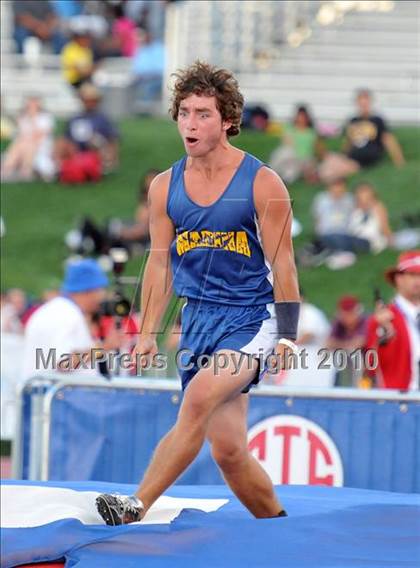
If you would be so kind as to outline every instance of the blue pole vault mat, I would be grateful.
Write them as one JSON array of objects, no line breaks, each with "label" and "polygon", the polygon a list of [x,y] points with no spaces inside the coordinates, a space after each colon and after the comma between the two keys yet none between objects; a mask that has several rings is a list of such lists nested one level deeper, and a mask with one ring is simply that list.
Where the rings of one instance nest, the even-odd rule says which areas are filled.
[{"label": "blue pole vault mat", "polygon": [[[407,568],[420,566],[420,495],[383,492],[367,490],[313,486],[280,486],[275,489],[289,514],[288,518],[268,519],[254,519],[225,486],[174,486],[164,495],[180,498],[209,499],[229,499],[228,503],[211,513],[186,508],[172,523],[165,525],[129,525],[118,527],[83,524],[77,519],[67,518],[32,528],[2,528],[2,567],[9,568],[26,563],[65,559],[67,568],[260,568]],[[136,486],[94,482],[38,482],[4,481],[2,490],[11,485],[67,488],[78,491],[116,492],[130,495]],[[42,508],[47,503],[39,503]]]}]

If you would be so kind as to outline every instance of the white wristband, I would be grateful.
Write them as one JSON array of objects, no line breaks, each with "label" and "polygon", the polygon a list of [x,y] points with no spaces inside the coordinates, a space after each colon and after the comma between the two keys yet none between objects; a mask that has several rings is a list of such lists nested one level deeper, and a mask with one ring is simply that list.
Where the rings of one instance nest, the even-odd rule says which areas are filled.
[{"label": "white wristband", "polygon": [[299,349],[297,345],[293,342],[290,340],[285,338],[281,338],[278,342],[280,344],[282,344],[289,348],[294,354],[298,354],[299,353]]}]

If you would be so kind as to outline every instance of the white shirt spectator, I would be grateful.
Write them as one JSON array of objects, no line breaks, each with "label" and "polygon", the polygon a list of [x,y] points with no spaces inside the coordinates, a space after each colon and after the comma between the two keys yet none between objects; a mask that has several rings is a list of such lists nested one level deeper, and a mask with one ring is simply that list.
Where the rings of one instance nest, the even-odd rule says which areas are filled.
[{"label": "white shirt spectator", "polygon": [[41,133],[52,137],[53,133],[54,125],[54,120],[53,116],[46,112],[41,112],[34,116],[24,115],[18,119],[18,128],[19,132],[26,135],[41,134]]},{"label": "white shirt spectator", "polygon": [[[77,304],[69,298],[60,296],[51,300],[42,306],[30,317],[25,330],[24,363],[24,374],[25,378],[36,376],[58,375],[59,369],[54,369],[52,353],[56,358],[56,365],[66,354],[86,352],[94,346],[94,340],[92,336],[85,316]],[[90,376],[94,376],[98,373],[93,369],[81,369],[76,372]],[[37,362],[37,349],[42,349],[43,361],[47,363],[49,353],[51,358],[46,370],[39,354]]]},{"label": "white shirt spectator", "polygon": [[316,346],[324,346],[329,335],[330,331],[330,325],[327,318],[323,312],[314,305],[303,301],[300,308],[297,339],[298,343],[303,344],[310,344]]},{"label": "white shirt spectator", "polygon": [[23,115],[18,121],[18,131],[20,135],[39,137],[38,147],[34,157],[34,170],[42,176],[46,180],[52,179],[55,173],[55,167],[53,159],[53,148],[54,140],[53,136],[54,130],[54,119],[52,115],[46,112],[42,111],[35,116]]},{"label": "white shirt spectator", "polygon": [[351,234],[359,238],[366,239],[369,243],[372,252],[376,254],[382,251],[387,247],[388,241],[382,231],[380,219],[374,210],[367,211],[358,208],[353,211],[350,217],[349,226],[350,235]]},{"label": "white shirt spectator", "polygon": [[350,216],[354,208],[354,204],[353,197],[347,193],[338,198],[332,197],[328,191],[323,191],[315,196],[312,207],[312,211],[315,221],[315,231],[317,235],[322,236],[330,234],[347,234],[348,230]]}]

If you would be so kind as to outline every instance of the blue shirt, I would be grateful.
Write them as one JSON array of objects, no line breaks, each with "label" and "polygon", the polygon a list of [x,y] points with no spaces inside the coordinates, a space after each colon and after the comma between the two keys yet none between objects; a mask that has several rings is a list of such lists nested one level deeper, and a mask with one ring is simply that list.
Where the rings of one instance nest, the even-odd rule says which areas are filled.
[{"label": "blue shirt", "polygon": [[140,47],[134,56],[132,62],[132,67],[133,73],[137,76],[159,75],[163,75],[165,62],[165,54],[164,45],[160,42],[156,41],[154,42]]},{"label": "blue shirt", "polygon": [[245,155],[239,167],[223,193],[216,202],[209,206],[201,206],[195,203],[186,192],[184,181],[184,173],[187,156],[173,165],[168,197],[167,211],[176,228],[176,235],[171,247],[171,256],[174,288],[177,295],[193,299],[240,306],[266,304],[274,302],[271,268],[264,255],[261,243],[253,195],[254,180],[258,171],[265,164],[249,154]]},{"label": "blue shirt", "polygon": [[72,118],[68,123],[66,129],[66,136],[73,142],[83,151],[89,148],[91,144],[96,144],[100,145],[100,139],[104,139],[109,142],[118,138],[118,132],[106,115],[98,111],[85,112]]},{"label": "blue shirt", "polygon": [[83,11],[82,3],[78,0],[52,0],[51,4],[52,4],[54,10],[58,16],[61,20],[68,20],[75,16],[81,15]]}]

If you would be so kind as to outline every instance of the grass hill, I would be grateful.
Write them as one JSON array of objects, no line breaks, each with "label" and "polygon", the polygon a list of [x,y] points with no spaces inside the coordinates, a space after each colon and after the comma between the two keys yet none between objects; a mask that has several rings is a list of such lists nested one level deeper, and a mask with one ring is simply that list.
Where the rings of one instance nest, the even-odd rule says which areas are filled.
[{"label": "grass hill", "polygon": [[[3,184],[1,198],[2,214],[6,227],[6,234],[2,240],[2,288],[20,287],[35,295],[59,281],[62,275],[63,263],[68,253],[63,240],[64,234],[76,225],[82,216],[88,214],[99,222],[111,217],[131,218],[135,208],[138,183],[145,171],[150,168],[166,169],[183,154],[183,147],[174,124],[166,119],[134,118],[120,123],[122,149],[120,170],[95,185],[67,186],[37,182],[22,184]],[[337,298],[344,293],[356,293],[362,298],[368,308],[372,307],[374,286],[379,284],[386,298],[393,292],[384,282],[382,276],[384,268],[393,264],[397,255],[397,251],[386,251],[376,256],[361,256],[355,265],[347,269],[333,272],[324,267],[300,270],[300,280],[307,297],[331,315]],[[349,182],[350,188],[361,179],[368,180],[375,185],[381,198],[389,208],[391,225],[395,229],[402,228],[402,215],[420,209],[420,129],[405,127],[395,131],[402,144],[408,165],[401,169],[395,169],[389,161],[355,176]],[[294,215],[303,225],[305,231],[295,240],[295,246],[299,247],[312,236],[310,206],[314,196],[322,186],[308,186],[300,182],[288,187],[294,202]],[[244,132],[233,143],[266,161],[278,142],[277,137],[261,133]],[[141,265],[141,259],[133,259],[128,265],[126,274],[137,275]],[[340,140],[334,139],[328,142],[331,148],[339,148]]]}]

